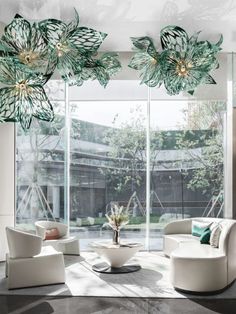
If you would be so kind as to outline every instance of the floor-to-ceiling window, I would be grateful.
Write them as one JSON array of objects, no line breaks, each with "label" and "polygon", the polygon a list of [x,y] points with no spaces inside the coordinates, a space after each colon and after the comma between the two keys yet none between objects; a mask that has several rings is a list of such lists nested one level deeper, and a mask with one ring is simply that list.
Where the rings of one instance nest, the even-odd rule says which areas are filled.
[{"label": "floor-to-ceiling window", "polygon": [[34,222],[39,219],[51,219],[64,220],[66,204],[64,199],[65,187],[65,128],[65,108],[64,85],[61,81],[52,81],[47,87],[47,92],[53,104],[55,115],[54,121],[50,122],[39,121],[34,119],[29,130],[25,131],[21,128],[20,124],[16,124],[16,215],[15,213],[16,224],[20,227],[27,230],[34,230]]},{"label": "floor-to-ceiling window", "polygon": [[[34,230],[34,222],[39,219],[53,219],[68,223],[69,216],[70,232],[79,236],[82,249],[87,249],[90,242],[99,239],[110,239],[112,234],[110,229],[102,225],[107,221],[105,216],[113,203],[129,207],[130,215],[129,222],[121,232],[121,238],[145,243],[146,227],[149,231],[150,249],[162,249],[162,229],[169,220],[205,215],[224,216],[224,160],[223,137],[225,126],[226,97],[208,95],[198,96],[194,98],[169,96],[164,98],[156,92],[151,94],[150,105],[150,116],[147,117],[148,95],[148,87],[139,85],[138,80],[113,80],[105,90],[95,82],[86,83],[81,87],[70,87],[66,103],[65,87],[62,82],[52,81],[47,88],[55,110],[55,120],[50,123],[39,121],[34,121],[30,130],[25,133],[17,124],[16,153],[16,170],[17,187],[16,222],[19,227]],[[150,120],[150,191],[146,192],[147,151],[146,134],[148,117]],[[146,225],[147,197],[150,201],[150,224]],[[67,187],[69,182],[69,194]]]}]

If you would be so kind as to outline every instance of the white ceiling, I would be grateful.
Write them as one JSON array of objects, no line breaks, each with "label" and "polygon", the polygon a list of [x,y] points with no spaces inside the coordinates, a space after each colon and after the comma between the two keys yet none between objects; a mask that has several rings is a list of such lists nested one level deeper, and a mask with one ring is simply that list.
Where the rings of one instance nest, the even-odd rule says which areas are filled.
[{"label": "white ceiling", "polygon": [[184,28],[189,34],[201,30],[201,38],[213,41],[217,41],[221,32],[224,36],[223,51],[227,52],[236,51],[236,0],[0,0],[0,21],[6,24],[9,23],[17,12],[29,20],[39,20],[47,18],[53,18],[62,19],[68,21],[72,19],[74,14],[73,10],[74,6],[78,11],[80,16],[80,25],[87,26],[106,32],[108,35],[100,50],[117,51],[130,51],[132,47],[129,38],[131,36],[142,36],[147,35],[152,37],[158,45],[159,41],[159,33],[162,28],[170,24],[178,25]]}]

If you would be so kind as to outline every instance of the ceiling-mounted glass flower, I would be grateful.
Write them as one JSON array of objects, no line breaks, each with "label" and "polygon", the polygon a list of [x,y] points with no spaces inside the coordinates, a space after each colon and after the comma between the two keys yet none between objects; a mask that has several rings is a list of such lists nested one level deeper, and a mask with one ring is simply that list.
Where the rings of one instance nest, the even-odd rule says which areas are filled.
[{"label": "ceiling-mounted glass flower", "polygon": [[163,51],[163,62],[162,67],[164,75],[164,84],[168,94],[173,95],[179,94],[181,91],[185,91],[191,94],[193,94],[196,87],[200,84],[217,84],[208,72],[219,67],[219,64],[216,58],[217,53],[221,50],[220,46],[223,40],[222,34],[217,44],[213,44],[208,41],[198,41],[199,32],[190,37],[188,35],[182,28],[175,26],[168,26],[161,30],[161,40]]},{"label": "ceiling-mounted glass flower", "polygon": [[[56,19],[50,19],[42,21],[38,24],[42,33],[48,43],[50,53],[57,58],[57,67],[63,79],[71,85],[76,84],[81,85],[82,73],[84,67],[93,62],[97,65],[96,61],[91,58],[95,54],[105,38],[107,34],[85,27],[79,27],[79,17],[77,11],[75,11],[75,20],[68,24]],[[91,78],[93,77],[93,73],[91,71]]]},{"label": "ceiling-mounted glass flower", "polygon": [[43,88],[43,86],[47,79],[42,74],[33,72],[11,58],[0,58],[0,82],[7,86],[0,89],[0,121],[19,121],[23,129],[25,130],[29,128],[33,117],[47,121],[52,121],[54,117],[53,109]]},{"label": "ceiling-mounted glass flower", "polygon": [[5,27],[3,37],[2,35],[1,41],[2,49],[3,53],[16,59],[23,64],[31,69],[36,71],[40,71],[44,73],[49,61],[48,58],[48,50],[47,43],[43,37],[39,28],[36,23],[31,24],[21,16],[17,14],[14,18],[10,24]]},{"label": "ceiling-mounted glass flower", "polygon": [[108,83],[110,79],[111,76],[115,74],[121,69],[121,65],[117,58],[118,55],[115,53],[104,53],[100,58],[96,59],[91,58],[87,58],[85,62],[81,72],[76,75],[76,84],[78,85],[82,85],[84,81],[89,80],[89,79],[93,80],[97,79],[100,84],[105,87]]},{"label": "ceiling-mounted glass flower", "polygon": [[183,29],[177,26],[168,26],[161,30],[161,42],[163,51],[157,52],[150,37],[131,38],[137,52],[131,60],[129,65],[130,67],[141,71],[142,82],[151,87],[160,86],[163,82],[169,95],[176,95],[183,91],[193,94],[196,87],[200,84],[214,84],[216,83],[209,73],[212,70],[218,68],[219,64],[216,58],[217,53],[221,50],[220,46],[224,38],[221,36],[219,41],[215,44],[213,44],[208,41],[198,41],[199,32],[190,37],[187,34]]},{"label": "ceiling-mounted glass flower", "polygon": [[135,48],[136,53],[132,58],[128,66],[136,70],[140,70],[141,84],[143,83],[151,87],[160,86],[163,81],[161,64],[162,54],[156,51],[155,47],[153,43],[152,39],[146,36],[147,37],[138,37],[136,38],[132,37],[131,39]]}]

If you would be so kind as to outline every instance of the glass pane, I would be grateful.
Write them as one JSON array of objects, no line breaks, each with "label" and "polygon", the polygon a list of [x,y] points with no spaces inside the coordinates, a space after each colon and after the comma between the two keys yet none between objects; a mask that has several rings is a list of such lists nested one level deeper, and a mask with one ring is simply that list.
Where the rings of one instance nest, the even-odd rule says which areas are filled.
[{"label": "glass pane", "polygon": [[64,207],[64,148],[65,103],[63,98],[64,92],[64,84],[58,81],[50,81],[47,87],[47,92],[52,100],[55,114],[55,118],[53,122],[45,122],[34,119],[31,127],[28,131],[24,132],[18,123],[17,125],[16,148],[16,223],[18,227],[28,230],[33,230],[35,221],[40,219],[59,220],[63,220],[65,216]]},{"label": "glass pane", "polygon": [[223,146],[224,118],[226,107],[226,103],[222,101],[152,101],[151,106],[151,162],[152,166],[151,177],[151,201],[152,215],[157,215],[160,217],[158,227],[151,225],[151,229],[159,230],[161,236],[161,231],[166,223],[173,220],[190,217],[212,216],[223,217],[224,208],[223,177],[224,153]]},{"label": "glass pane", "polygon": [[[146,164],[146,102],[142,100],[86,100],[75,100],[76,96],[74,95],[74,100],[70,102],[71,132],[71,182],[70,186],[71,226],[71,233],[79,235],[82,250],[89,249],[89,243],[98,239],[112,239],[112,229],[104,225],[107,221],[105,215],[109,213],[112,205],[116,204],[120,206],[129,207],[130,215],[129,223],[121,231],[121,240],[137,241],[144,243],[145,239],[145,224],[146,218],[145,214]],[[115,98],[114,94],[108,90],[111,98]],[[82,96],[78,90],[78,98]]]}]

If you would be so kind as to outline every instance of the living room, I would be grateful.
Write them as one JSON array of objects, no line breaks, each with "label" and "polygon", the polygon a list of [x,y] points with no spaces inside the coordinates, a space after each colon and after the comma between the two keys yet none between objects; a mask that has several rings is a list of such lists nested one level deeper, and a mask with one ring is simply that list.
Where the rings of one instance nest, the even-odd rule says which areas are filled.
[{"label": "living room", "polygon": [[4,1],[0,2],[0,99],[0,199],[0,313],[234,313],[236,291],[235,240],[236,221],[235,200],[235,114],[234,110],[235,88],[235,31],[234,20],[236,9],[233,1],[218,2],[206,1],[157,1],[126,0],[120,3],[113,1],[28,1]]}]

